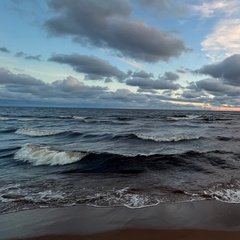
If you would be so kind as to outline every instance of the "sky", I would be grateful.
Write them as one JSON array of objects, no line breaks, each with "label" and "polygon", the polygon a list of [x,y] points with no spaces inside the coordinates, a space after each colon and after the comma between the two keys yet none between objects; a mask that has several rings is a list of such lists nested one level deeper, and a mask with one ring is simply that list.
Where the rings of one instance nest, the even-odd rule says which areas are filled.
[{"label": "sky", "polygon": [[29,106],[52,106],[75,107],[170,109],[240,110],[240,9],[239,0],[0,0],[0,105]]}]

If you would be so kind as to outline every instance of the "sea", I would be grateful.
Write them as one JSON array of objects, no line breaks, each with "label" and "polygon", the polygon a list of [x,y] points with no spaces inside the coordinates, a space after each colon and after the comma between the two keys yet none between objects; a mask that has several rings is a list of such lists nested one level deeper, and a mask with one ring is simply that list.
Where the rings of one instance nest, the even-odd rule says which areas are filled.
[{"label": "sea", "polygon": [[5,213],[29,209],[72,206],[79,205],[99,207],[105,207],[124,206],[130,208],[141,208],[156,205],[162,203],[173,203],[195,201],[205,201],[213,199],[229,203],[240,203],[240,112],[154,110],[132,109],[89,109],[13,107],[0,107],[0,213]]}]

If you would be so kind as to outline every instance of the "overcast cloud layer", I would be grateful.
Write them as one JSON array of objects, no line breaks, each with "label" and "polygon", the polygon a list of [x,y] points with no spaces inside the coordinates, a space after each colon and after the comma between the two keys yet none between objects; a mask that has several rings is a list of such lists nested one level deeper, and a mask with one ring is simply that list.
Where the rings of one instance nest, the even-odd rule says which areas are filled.
[{"label": "overcast cloud layer", "polygon": [[127,89],[118,89],[114,92],[110,92],[107,87],[91,86],[86,85],[81,81],[69,75],[66,79],[61,80],[57,80],[50,84],[43,82],[42,80],[36,79],[31,76],[23,74],[15,74],[1,67],[0,72],[0,86],[2,86],[0,93],[0,100],[5,100],[9,99],[19,101],[25,101],[29,103],[36,102],[45,102],[49,104],[53,104],[61,102],[76,106],[78,102],[83,106],[96,106],[96,102],[100,106],[111,107],[109,106],[122,107],[132,107],[136,106],[141,107],[146,107],[159,108],[160,105],[163,108],[174,108],[177,106],[173,103],[166,103],[161,101],[164,100],[169,99],[174,101],[174,99],[146,94],[134,93]]}]

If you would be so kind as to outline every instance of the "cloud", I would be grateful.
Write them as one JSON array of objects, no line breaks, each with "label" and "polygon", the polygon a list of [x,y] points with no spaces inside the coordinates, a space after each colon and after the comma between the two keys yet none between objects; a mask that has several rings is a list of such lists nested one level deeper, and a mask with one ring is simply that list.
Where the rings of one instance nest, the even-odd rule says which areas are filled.
[{"label": "cloud", "polygon": [[164,80],[169,81],[167,80],[171,81],[175,81],[179,79],[179,75],[175,73],[171,72],[165,72],[164,75],[159,77],[161,80]]},{"label": "cloud", "polygon": [[150,10],[154,13],[157,14],[158,17],[179,17],[184,15],[188,12],[188,8],[186,4],[185,4],[183,0],[179,1],[180,0],[138,0],[135,2],[137,2],[141,5],[144,10]]},{"label": "cloud", "polygon": [[104,2],[96,0],[86,1],[88,0],[70,0],[66,2],[65,0],[49,0],[49,6],[56,14],[56,16],[46,21],[44,25],[50,34],[54,36],[71,36],[74,41],[83,45],[105,48],[110,50],[119,56],[126,56],[139,61],[150,62],[167,61],[189,51],[182,40],[176,37],[176,35],[170,32],[164,31],[149,25],[145,22],[140,20],[132,20],[131,17],[132,10],[127,0],[105,0]]},{"label": "cloud", "polygon": [[0,47],[0,51],[6,53],[10,53],[10,49],[9,51],[6,47]]},{"label": "cloud", "polygon": [[127,89],[117,89],[116,91],[109,94],[107,98],[110,98],[112,100],[128,103],[143,103],[147,101],[148,101],[148,97],[142,94],[136,94]]},{"label": "cloud", "polygon": [[21,92],[21,97],[24,98],[24,95],[27,94],[26,96],[40,100],[46,98],[48,99],[61,98],[64,103],[65,99],[72,99],[85,98],[89,99],[93,98],[93,99],[109,90],[107,87],[91,86],[86,85],[82,82],[77,79],[70,76],[63,80],[57,80],[50,84],[44,82],[29,75],[23,74],[15,74],[4,68],[0,68],[0,83],[3,87],[4,91],[6,90],[10,93],[16,93],[18,97]]},{"label": "cloud", "polygon": [[200,90],[199,92],[194,91],[196,92],[192,91],[185,91],[182,93],[182,97],[189,99],[195,99],[199,98],[203,96],[203,94]]},{"label": "cloud", "polygon": [[211,59],[215,61],[234,54],[239,52],[240,46],[240,18],[236,18],[238,19],[224,19],[220,20],[214,29],[214,31],[210,34],[205,37],[204,41],[201,42],[202,48],[203,51],[207,52],[207,54]]},{"label": "cloud", "polygon": [[41,55],[31,56],[33,55],[28,55],[24,57],[26,58],[24,59],[28,60],[32,60],[41,61]]},{"label": "cloud", "polygon": [[193,5],[192,8],[195,11],[201,14],[202,17],[213,17],[219,14],[224,15],[227,17],[238,15],[240,13],[239,4],[239,0],[211,0],[209,1],[202,1],[204,2],[200,5]]},{"label": "cloud", "polygon": [[194,83],[190,83],[188,87],[186,92],[184,92],[182,96],[187,98],[196,95],[197,92],[201,93],[200,99],[206,103],[208,103],[214,106],[224,106],[229,105],[239,107],[239,102],[235,100],[237,100],[240,95],[240,57],[239,53],[225,59],[221,62],[214,64],[205,65],[200,69],[193,71],[198,74],[202,74],[210,76],[210,78],[205,79],[198,81]]},{"label": "cloud", "polygon": [[192,102],[197,101],[209,106],[211,105],[213,106],[217,106],[221,107],[223,106],[230,105],[235,107],[239,107],[239,101],[237,100],[240,95],[240,87],[232,86],[225,83],[224,83],[222,79],[212,78],[208,78],[195,82],[191,82],[185,89],[181,96],[187,100],[187,101]]},{"label": "cloud", "polygon": [[14,74],[8,70],[4,68],[0,68],[0,84],[13,85],[17,85],[34,86],[38,86],[43,84],[43,81],[37,79],[29,75],[23,74]]},{"label": "cloud", "polygon": [[56,54],[58,55],[54,55],[47,60],[55,62],[62,64],[66,64],[72,67],[74,71],[85,74],[85,79],[90,80],[101,80],[103,79],[108,82],[113,80],[111,79],[114,78],[121,82],[121,81],[125,80],[126,74],[120,70],[116,67],[111,65],[110,63],[99,58],[94,56],[91,56],[75,54],[68,55],[62,54]]},{"label": "cloud", "polygon": [[93,107],[107,107],[136,108],[162,108],[160,109],[182,108],[177,104],[171,103],[165,101],[176,101],[176,99],[164,96],[139,93],[134,93],[128,89],[118,89],[112,93],[107,87],[93,86],[86,85],[76,78],[69,76],[62,80],[57,80],[51,83],[46,83],[29,75],[19,74],[15,74],[4,68],[0,68],[0,98],[2,103],[26,105],[47,105]]},{"label": "cloud", "polygon": [[15,55],[15,57],[25,57],[26,55],[27,54],[21,51],[19,53],[18,51]]},{"label": "cloud", "polygon": [[41,55],[35,55],[37,56],[29,55],[21,51],[19,53],[18,51],[15,55],[15,57],[19,57],[24,58],[27,60],[30,60],[41,61]]},{"label": "cloud", "polygon": [[206,65],[199,69],[193,72],[200,74],[208,75],[214,78],[221,79],[224,84],[226,84],[234,86],[240,86],[240,54],[235,54],[225,59],[221,62],[214,64],[212,64]]},{"label": "cloud", "polygon": [[195,83],[201,89],[203,89],[209,92],[211,92],[217,94],[217,92],[224,93],[228,92],[234,89],[233,87],[222,83],[222,82],[217,79],[212,78],[208,78],[208,79],[201,80]]},{"label": "cloud", "polygon": [[186,73],[186,70],[182,69],[177,69],[177,72],[182,74]]},{"label": "cloud", "polygon": [[139,71],[132,73],[132,77],[135,78],[142,78],[147,79],[145,78],[149,79],[147,78],[152,78],[155,76],[151,73],[148,73],[142,70],[143,71]]},{"label": "cloud", "polygon": [[217,19],[216,23],[212,32],[208,34],[202,42],[201,41],[202,50],[206,52],[208,57],[214,61],[219,61],[226,57],[230,56],[239,52],[240,43],[239,38],[240,30],[239,23],[240,25],[240,20],[239,16],[240,12],[239,4],[239,0],[212,0],[208,1],[202,1],[202,4],[198,5],[192,5],[192,10],[200,14],[202,18],[207,18],[211,17]]},{"label": "cloud", "polygon": [[240,87],[233,86],[226,84],[222,82],[218,79],[214,79],[210,78],[211,79],[206,79],[196,82],[196,85],[201,89],[203,89],[208,92],[215,96],[225,96],[223,95],[230,96],[240,96]]},{"label": "cloud", "polygon": [[79,97],[84,98],[95,98],[104,93],[109,89],[107,87],[91,86],[85,85],[84,83],[73,77],[70,76],[63,80],[58,80],[52,83],[52,88],[55,90],[59,90],[61,97],[63,92],[66,94],[67,92],[67,96],[73,98]]},{"label": "cloud", "polygon": [[136,72],[132,74],[132,78],[128,79],[125,83],[129,86],[135,86],[139,87],[139,92],[152,92],[152,90],[167,90],[165,89],[172,90],[178,90],[180,87],[180,85],[173,82],[174,81],[175,81],[180,77],[176,74],[171,72],[167,72],[162,76],[158,76],[160,77],[156,80],[153,79],[153,74],[151,74],[142,71],[140,72]]}]

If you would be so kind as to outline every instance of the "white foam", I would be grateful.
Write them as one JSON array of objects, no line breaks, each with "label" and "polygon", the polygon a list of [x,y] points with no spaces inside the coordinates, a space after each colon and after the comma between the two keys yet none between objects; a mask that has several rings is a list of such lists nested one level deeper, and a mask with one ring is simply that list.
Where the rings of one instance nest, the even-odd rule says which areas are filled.
[{"label": "white foam", "polygon": [[83,120],[87,118],[85,117],[77,116],[73,116],[73,119],[78,120]]},{"label": "white foam", "polygon": [[230,183],[224,185],[220,183],[207,190],[204,191],[204,195],[205,194],[216,200],[229,203],[240,203],[240,180],[236,179],[232,179],[230,182]]},{"label": "white foam", "polygon": [[149,140],[159,142],[175,142],[187,140],[197,140],[201,138],[200,136],[192,136],[182,135],[168,136],[164,136],[150,135],[136,134],[138,138],[140,138],[144,140]]},{"label": "white foam", "polygon": [[204,193],[209,195],[213,198],[219,201],[230,203],[240,203],[240,190],[236,189],[223,189],[225,190],[211,191],[213,190],[207,191],[204,192]]},{"label": "white foam", "polygon": [[4,117],[0,117],[0,121],[6,121],[12,119],[10,118]]},{"label": "white foam", "polygon": [[178,117],[168,117],[169,120],[173,120],[177,121],[182,120],[190,120],[195,119],[200,117],[202,116],[196,115],[185,115],[187,116],[184,116],[180,117],[182,116]]},{"label": "white foam", "polygon": [[80,160],[88,154],[86,153],[79,152],[73,151],[62,151],[54,150],[47,146],[40,146],[36,145],[26,144],[15,154],[14,159],[31,163],[36,166],[39,165],[63,165],[70,164],[76,162]]},{"label": "white foam", "polygon": [[61,133],[60,131],[41,130],[37,129],[23,128],[18,129],[15,133],[29,136],[49,136]]},{"label": "white foam", "polygon": [[120,206],[124,206],[132,209],[149,207],[158,205],[161,201],[153,197],[146,195],[147,194],[130,193],[128,187],[125,188],[117,190],[113,190],[106,193],[97,193],[93,196],[88,196],[87,198],[88,200],[87,205],[97,207]]}]

